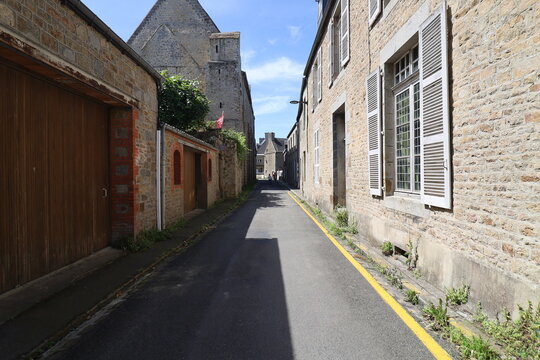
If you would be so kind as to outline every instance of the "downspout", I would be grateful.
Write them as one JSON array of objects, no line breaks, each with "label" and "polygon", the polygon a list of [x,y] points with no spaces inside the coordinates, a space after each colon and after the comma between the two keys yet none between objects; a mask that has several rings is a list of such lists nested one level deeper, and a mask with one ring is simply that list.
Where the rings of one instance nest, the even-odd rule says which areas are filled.
[{"label": "downspout", "polygon": [[164,124],[161,124],[161,142],[160,147],[161,145],[161,159],[160,163],[161,169],[161,202],[160,200],[161,206],[161,215],[162,227],[165,227],[164,221],[165,219],[165,205],[166,201],[165,196],[165,185],[166,179],[165,181],[166,175],[165,177],[166,171],[165,166],[166,162],[165,158],[166,158],[165,148],[166,140],[166,135],[165,128]]},{"label": "downspout", "polygon": [[164,226],[163,222],[164,216],[164,191],[163,193],[164,185],[164,166],[163,168],[164,160],[164,124],[161,123],[159,115],[159,106],[161,85],[161,81],[156,81],[157,87],[156,93],[158,104],[157,114],[156,149],[156,216],[157,230],[159,231],[163,230]]},{"label": "downspout", "polygon": [[156,134],[156,186],[157,192],[156,196],[157,200],[157,230],[160,231],[162,230],[162,198],[161,169],[162,147],[162,131],[158,126]]}]

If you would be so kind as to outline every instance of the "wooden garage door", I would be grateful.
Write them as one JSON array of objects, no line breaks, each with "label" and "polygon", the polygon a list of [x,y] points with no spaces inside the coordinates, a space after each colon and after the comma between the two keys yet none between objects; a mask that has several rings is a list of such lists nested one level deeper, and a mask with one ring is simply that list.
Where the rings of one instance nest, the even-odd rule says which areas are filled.
[{"label": "wooden garage door", "polygon": [[109,242],[108,159],[108,110],[106,106],[67,91],[0,61],[0,191],[2,195],[0,203],[0,293],[64,266],[107,246]]}]

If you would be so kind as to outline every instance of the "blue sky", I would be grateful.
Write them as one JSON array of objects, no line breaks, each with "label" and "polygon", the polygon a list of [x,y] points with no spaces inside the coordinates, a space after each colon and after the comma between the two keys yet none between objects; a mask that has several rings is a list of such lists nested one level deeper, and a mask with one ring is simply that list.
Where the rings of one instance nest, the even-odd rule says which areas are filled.
[{"label": "blue sky", "polygon": [[[256,137],[263,137],[265,132],[274,131],[277,137],[285,137],[294,123],[298,106],[289,104],[289,100],[298,99],[299,95],[303,70],[316,32],[317,10],[317,3],[313,0],[199,0],[202,5],[222,32],[241,31],[242,68],[246,71],[251,85],[256,119]],[[82,0],[93,11],[114,31],[126,41],[154,4],[156,0]]]}]

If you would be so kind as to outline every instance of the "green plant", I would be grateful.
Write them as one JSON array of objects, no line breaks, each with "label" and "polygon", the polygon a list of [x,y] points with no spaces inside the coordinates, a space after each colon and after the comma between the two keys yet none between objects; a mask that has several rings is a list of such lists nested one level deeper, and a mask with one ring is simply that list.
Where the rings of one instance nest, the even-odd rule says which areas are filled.
[{"label": "green plant", "polygon": [[151,247],[154,243],[168,239],[170,236],[170,231],[160,231],[156,229],[141,231],[136,237],[131,236],[122,238],[118,243],[118,247],[126,251],[133,253],[145,250]]},{"label": "green plant", "polygon": [[407,289],[406,294],[406,301],[412,303],[410,304],[417,305],[419,302],[418,293],[415,291],[411,289]]},{"label": "green plant", "polygon": [[389,256],[393,254],[394,248],[392,243],[388,241],[386,241],[382,243],[381,248],[382,253],[386,256]]},{"label": "green plant", "polygon": [[527,307],[518,306],[519,314],[519,318],[513,321],[509,311],[503,309],[501,321],[497,315],[496,320],[491,320],[484,314],[480,303],[477,304],[477,309],[475,319],[481,326],[483,330],[493,338],[496,342],[502,346],[506,354],[517,359],[540,359],[540,303],[535,310],[533,303],[529,302]]},{"label": "green plant", "polygon": [[412,240],[409,239],[407,246],[408,250],[406,254],[407,259],[406,262],[407,265],[409,270],[412,270],[416,268],[416,265],[418,260],[418,256],[417,249],[413,244]]},{"label": "green plant", "polygon": [[431,328],[434,330],[442,330],[446,328],[450,325],[448,316],[447,312],[447,308],[446,304],[443,304],[442,299],[439,299],[439,305],[436,306],[431,302],[426,305],[423,309],[424,316],[431,321]]},{"label": "green plant", "polygon": [[165,78],[159,91],[159,119],[163,122],[185,131],[201,128],[205,126],[205,118],[209,111],[209,101],[202,91],[198,87],[198,83],[190,80],[184,79],[176,75],[170,76],[165,70],[160,74]]},{"label": "green plant", "polygon": [[336,221],[338,226],[341,227],[347,227],[348,225],[348,213],[346,209],[342,207],[336,207],[335,210]]},{"label": "green plant", "polygon": [[236,144],[237,157],[241,160],[245,160],[249,152],[249,150],[246,139],[245,135],[237,131],[230,129],[223,129],[219,132],[218,137],[223,141],[230,141]]},{"label": "green plant", "polygon": [[470,286],[465,284],[458,288],[452,288],[446,289],[446,298],[448,303],[454,305],[459,305],[467,303],[468,301],[470,290]]},{"label": "green plant", "polygon": [[480,337],[475,336],[469,337],[464,336],[459,339],[459,344],[458,342],[460,352],[463,358],[467,359],[482,360],[493,360],[500,359],[500,355],[491,348],[490,344]]}]

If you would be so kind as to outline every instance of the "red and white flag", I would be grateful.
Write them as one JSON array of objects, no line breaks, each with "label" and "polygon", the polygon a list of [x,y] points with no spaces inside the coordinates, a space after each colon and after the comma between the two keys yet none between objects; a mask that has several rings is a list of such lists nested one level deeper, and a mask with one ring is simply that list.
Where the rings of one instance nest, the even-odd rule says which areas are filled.
[{"label": "red and white flag", "polygon": [[224,119],[224,112],[222,112],[222,114],[216,121],[216,127],[219,129],[221,129],[223,125]]}]

